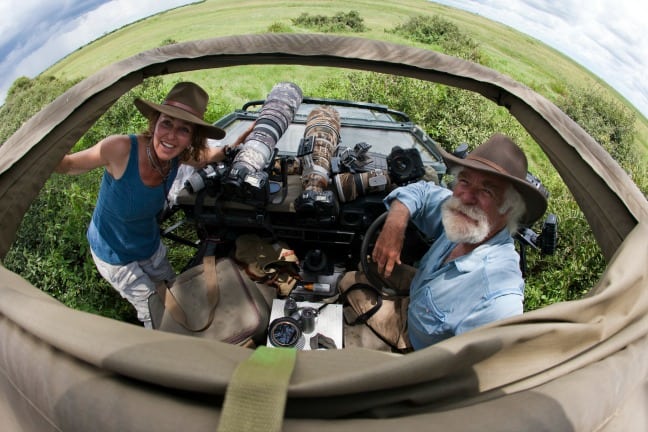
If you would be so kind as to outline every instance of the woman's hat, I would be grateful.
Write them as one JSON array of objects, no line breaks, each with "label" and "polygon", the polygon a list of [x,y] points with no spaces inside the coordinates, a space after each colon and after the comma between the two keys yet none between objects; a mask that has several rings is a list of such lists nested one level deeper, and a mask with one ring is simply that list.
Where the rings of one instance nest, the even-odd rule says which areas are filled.
[{"label": "woman's hat", "polygon": [[489,173],[510,181],[523,198],[526,206],[526,211],[521,221],[524,225],[530,225],[544,214],[547,208],[547,199],[537,186],[527,180],[528,167],[526,155],[510,138],[497,132],[490,138],[471,152],[464,158],[457,157],[442,150],[442,154],[447,166],[451,168],[457,165]]},{"label": "woman's hat", "polygon": [[204,121],[204,115],[207,107],[208,99],[208,95],[202,88],[195,84],[190,82],[180,82],[173,87],[162,104],[157,104],[138,98],[133,102],[138,109],[145,117],[150,118],[154,113],[158,112],[163,113],[172,117],[193,123],[199,126],[204,130],[207,137],[215,139],[220,139],[224,138],[226,134],[224,130]]}]

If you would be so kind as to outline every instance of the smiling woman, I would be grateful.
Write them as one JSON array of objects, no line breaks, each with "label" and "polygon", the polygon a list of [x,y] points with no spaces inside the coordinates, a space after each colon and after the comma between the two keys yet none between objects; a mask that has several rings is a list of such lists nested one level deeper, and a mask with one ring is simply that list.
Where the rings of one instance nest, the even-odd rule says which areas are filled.
[{"label": "smiling woman", "polygon": [[75,86],[33,118],[3,144],[0,154],[0,256],[5,256],[27,207],[63,156],[98,117],[127,90],[141,83],[145,76],[272,61],[313,66],[350,67],[418,78],[470,89],[505,106],[528,131],[547,154],[580,205],[609,263],[605,273],[584,300],[557,304],[475,330],[407,355],[352,349],[303,352],[262,347],[254,351],[244,347],[141,328],[66,308],[15,274],[0,266],[0,405],[0,422],[4,430],[46,430],[135,429],[212,431],[227,419],[221,430],[246,430],[234,420],[274,429],[315,431],[425,429],[431,424],[450,425],[456,430],[571,430],[578,431],[647,430],[648,393],[648,267],[634,264],[648,262],[648,202],[625,172],[587,133],[548,100],[513,80],[490,69],[431,51],[362,38],[296,34],[266,34],[219,38],[158,48],[117,64]]},{"label": "smiling woman", "polygon": [[197,168],[224,158],[223,147],[207,147],[207,138],[221,139],[226,135],[223,130],[208,123],[203,119],[209,98],[204,90],[194,83],[182,82],[174,86],[160,105],[137,98],[135,105],[150,122],[147,133],[136,135],[115,135],[107,137],[88,149],[64,156],[55,171],[59,173],[80,174],[99,167],[105,168],[97,202],[87,234],[93,259],[100,273],[120,295],[133,304],[144,327],[152,328],[148,299],[155,291],[157,282],[174,280],[175,273],[166,256],[166,248],[161,241],[157,216],[164,208],[167,196],[181,163],[187,163]]}]

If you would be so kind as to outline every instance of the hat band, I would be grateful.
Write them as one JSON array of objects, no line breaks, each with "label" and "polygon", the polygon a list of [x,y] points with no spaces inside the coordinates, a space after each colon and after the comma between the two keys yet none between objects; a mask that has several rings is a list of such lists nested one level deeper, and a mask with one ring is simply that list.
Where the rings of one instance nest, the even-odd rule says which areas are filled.
[{"label": "hat band", "polygon": [[163,104],[164,105],[174,106],[190,113],[197,117],[202,118],[202,115],[199,113],[192,107],[183,103],[171,100],[165,100]]},{"label": "hat band", "polygon": [[503,174],[510,175],[507,171],[497,164],[487,159],[472,155],[470,155],[465,158],[477,161],[482,163],[499,172]]}]

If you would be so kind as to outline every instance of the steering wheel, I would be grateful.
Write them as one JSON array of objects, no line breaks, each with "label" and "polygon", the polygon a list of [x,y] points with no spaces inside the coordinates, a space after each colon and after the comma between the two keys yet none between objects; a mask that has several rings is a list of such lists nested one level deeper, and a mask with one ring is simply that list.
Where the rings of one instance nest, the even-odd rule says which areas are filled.
[{"label": "steering wheel", "polygon": [[[388,212],[384,212],[375,219],[367,230],[361,244],[360,253],[360,265],[361,269],[373,287],[377,288],[383,294],[389,296],[400,296],[405,295],[407,291],[386,279],[377,272],[376,265],[370,259],[373,248],[387,217]],[[404,265],[394,267],[391,278],[395,281],[402,280],[401,275],[405,277],[411,276],[411,268],[423,255],[427,250],[431,243],[415,225],[410,222],[406,230],[403,248],[401,254],[401,261]]]}]

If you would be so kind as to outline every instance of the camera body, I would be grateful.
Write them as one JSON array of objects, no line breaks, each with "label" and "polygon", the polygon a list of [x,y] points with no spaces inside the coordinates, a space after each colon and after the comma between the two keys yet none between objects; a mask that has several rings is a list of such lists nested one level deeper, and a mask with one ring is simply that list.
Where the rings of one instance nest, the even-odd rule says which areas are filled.
[{"label": "camera body", "polygon": [[220,194],[229,200],[233,200],[250,204],[257,207],[262,207],[267,204],[271,194],[277,191],[272,191],[269,170],[255,171],[240,165],[234,166],[232,160],[237,151],[232,151],[230,157],[223,161],[209,164],[204,167],[193,172],[184,182],[184,188],[190,193],[195,194],[204,190],[211,196],[216,196]]},{"label": "camera body", "polygon": [[398,185],[404,185],[422,178],[425,173],[424,166],[419,152],[416,148],[403,149],[397,146],[394,146],[387,158],[388,171],[392,182]]},{"label": "camera body", "polygon": [[208,164],[202,168],[193,172],[184,183],[184,187],[191,193],[196,193],[206,188],[211,192],[215,192],[219,190],[222,179],[225,176],[229,169],[228,165],[222,162]]}]

